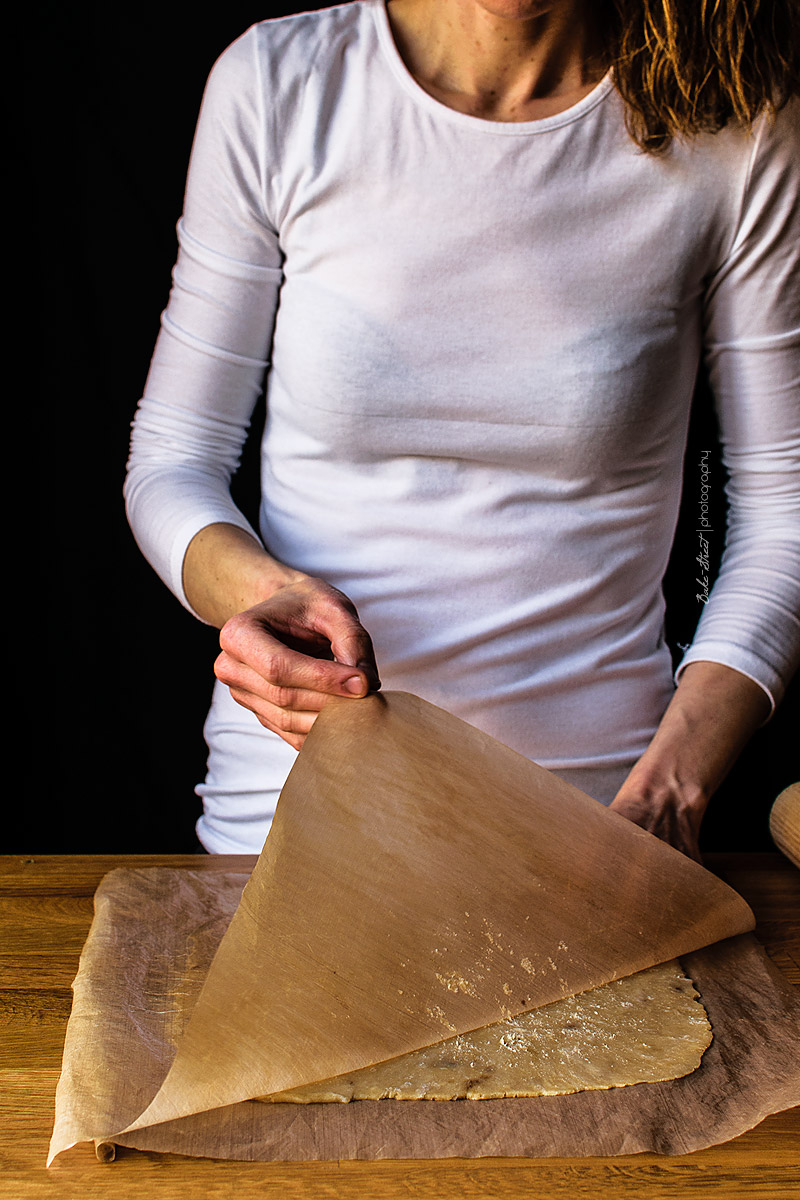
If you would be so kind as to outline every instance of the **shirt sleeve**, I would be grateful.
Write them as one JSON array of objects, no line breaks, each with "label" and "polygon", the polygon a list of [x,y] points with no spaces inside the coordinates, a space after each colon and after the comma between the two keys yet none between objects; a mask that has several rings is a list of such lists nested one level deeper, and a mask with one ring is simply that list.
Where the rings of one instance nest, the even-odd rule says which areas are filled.
[{"label": "shirt sleeve", "polygon": [[705,347],[710,380],[717,408],[723,463],[727,471],[728,529],[720,570],[703,611],[693,643],[677,669],[676,677],[693,660],[715,661],[740,671],[764,688],[774,709],[800,660],[800,279],[800,207],[798,203],[800,152],[800,104],[793,102],[779,113],[776,121],[763,116],[755,133],[736,231],[724,260],[708,283],[705,310]]},{"label": "shirt sleeve", "polygon": [[212,522],[227,522],[258,536],[231,499],[230,488],[267,368],[282,272],[277,235],[266,213],[265,135],[255,27],[232,44],[215,63],[205,89],[191,155],[182,216],[178,224],[179,251],[170,292],[144,390],[135,415],[124,491],[128,519],[140,550],[170,589],[189,608],[181,580],[185,552],[194,535]]}]

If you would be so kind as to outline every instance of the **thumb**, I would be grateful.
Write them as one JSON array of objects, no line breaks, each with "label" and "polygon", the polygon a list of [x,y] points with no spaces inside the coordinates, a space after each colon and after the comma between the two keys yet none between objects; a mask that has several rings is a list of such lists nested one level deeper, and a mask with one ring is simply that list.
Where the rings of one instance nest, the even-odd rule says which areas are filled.
[{"label": "thumb", "polygon": [[357,668],[364,681],[363,690],[359,692],[353,687],[347,689],[353,694],[365,694],[371,690],[379,690],[381,685],[371,638],[356,617],[347,619],[346,614],[342,614],[344,618],[338,629],[331,629],[328,635],[330,640],[331,650],[337,663]]}]

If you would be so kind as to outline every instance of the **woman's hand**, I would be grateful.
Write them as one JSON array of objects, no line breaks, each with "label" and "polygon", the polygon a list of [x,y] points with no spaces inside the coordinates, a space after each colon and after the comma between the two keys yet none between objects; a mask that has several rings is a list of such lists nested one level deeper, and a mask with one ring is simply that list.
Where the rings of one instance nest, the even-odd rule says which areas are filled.
[{"label": "woman's hand", "polygon": [[765,690],[741,673],[721,664],[697,660],[685,666],[674,695],[647,750],[633,768],[610,807],[700,862],[699,831],[706,807],[750,737],[769,715],[770,705]]},{"label": "woman's hand", "polygon": [[276,733],[299,751],[320,710],[332,696],[358,698],[381,687],[371,640],[360,622],[354,604],[338,590],[318,579],[306,577],[278,588],[270,598],[230,618],[223,626],[219,637],[222,651],[215,663],[215,676],[230,688],[232,698],[254,713],[262,725]]},{"label": "woman's hand", "polygon": [[679,788],[663,787],[659,789],[640,790],[626,782],[609,807],[698,862],[702,862],[699,844],[699,832],[708,799],[700,793],[691,796],[682,793]]},{"label": "woman's hand", "polygon": [[372,644],[350,600],[329,584],[289,567],[270,556],[250,534],[236,526],[220,523],[205,527],[191,540],[183,564],[184,589],[190,606],[204,620],[220,629],[221,652],[214,671],[240,705],[251,710],[262,724],[299,750],[319,711],[331,696],[363,696],[380,685]]}]

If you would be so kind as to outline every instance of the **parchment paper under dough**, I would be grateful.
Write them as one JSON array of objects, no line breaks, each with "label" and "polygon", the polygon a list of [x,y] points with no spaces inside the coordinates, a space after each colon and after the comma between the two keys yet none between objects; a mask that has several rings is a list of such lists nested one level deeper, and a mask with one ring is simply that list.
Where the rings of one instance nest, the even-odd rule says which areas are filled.
[{"label": "parchment paper under dough", "polygon": [[697,993],[676,959],[595,989],[350,1074],[260,1098],[267,1102],[313,1103],[358,1100],[475,1100],[558,1095],[680,1078],[695,1070],[712,1039],[711,1027]]}]

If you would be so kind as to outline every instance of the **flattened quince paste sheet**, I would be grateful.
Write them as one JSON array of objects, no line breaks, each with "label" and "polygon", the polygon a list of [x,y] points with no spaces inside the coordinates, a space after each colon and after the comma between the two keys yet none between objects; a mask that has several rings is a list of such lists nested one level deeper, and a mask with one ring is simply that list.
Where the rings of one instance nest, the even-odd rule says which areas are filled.
[{"label": "flattened quince paste sheet", "polygon": [[529,1012],[373,1066],[260,1099],[271,1102],[314,1103],[359,1100],[477,1100],[560,1095],[679,1078],[695,1070],[713,1037],[707,1014],[692,983],[675,960]]}]

